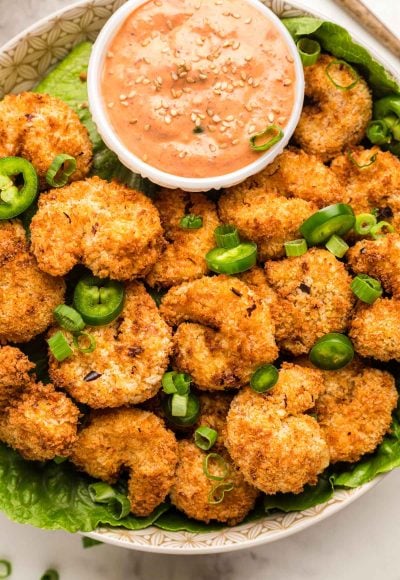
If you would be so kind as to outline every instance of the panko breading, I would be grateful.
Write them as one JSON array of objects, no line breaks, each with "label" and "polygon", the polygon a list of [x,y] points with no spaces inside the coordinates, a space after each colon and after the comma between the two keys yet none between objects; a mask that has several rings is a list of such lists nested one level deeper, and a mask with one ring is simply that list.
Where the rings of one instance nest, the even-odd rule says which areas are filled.
[{"label": "panko breading", "polygon": [[388,361],[393,359],[400,360],[400,300],[396,299],[380,298],[371,305],[359,304],[354,314],[350,325],[349,336],[357,353],[364,357],[369,357],[383,361]]},{"label": "panko breading", "polygon": [[[124,308],[120,316],[112,323],[106,326],[86,328],[96,340],[96,349],[90,354],[75,352],[75,356],[60,362],[50,355],[50,376],[56,385],[65,389],[78,401],[94,408],[116,407],[128,404],[136,404],[152,397],[157,393],[161,384],[162,375],[166,370],[172,345],[170,329],[161,317],[155,304],[142,285],[134,281],[126,287],[126,296]],[[89,378],[92,371],[101,375],[94,380]],[[68,339],[72,344],[72,337],[66,333]]]},{"label": "panko breading", "polygon": [[344,66],[330,65],[335,61],[334,57],[325,54],[321,56],[315,65],[305,67],[305,95],[306,99],[300,119],[294,134],[295,140],[301,148],[308,153],[315,154],[325,161],[329,160],[339,154],[347,146],[358,144],[364,136],[369,122],[372,117],[372,97],[367,84],[364,79],[360,77],[356,85],[348,90],[337,88],[327,76],[327,67],[331,66],[329,73],[338,85],[349,86],[354,80],[354,75]]},{"label": "panko breading", "polygon": [[110,182],[95,177],[84,181],[80,181],[59,189],[54,189],[42,195],[39,200],[39,208],[31,223],[32,249],[42,270],[53,275],[64,275],[70,271],[74,265],[81,263],[90,268],[96,276],[118,280],[127,280],[146,275],[159,256],[163,243],[161,226],[158,212],[151,201],[142,193],[115,182]]},{"label": "panko breading", "polygon": [[219,390],[227,388],[237,388],[248,383],[251,375],[259,365],[271,362],[277,358],[278,352],[274,338],[274,326],[271,316],[269,305],[258,297],[244,282],[232,277],[222,275],[213,277],[205,277],[170,289],[163,299],[160,312],[169,324],[178,328],[174,336],[174,366],[179,370],[189,373],[192,377],[195,385],[204,390]]},{"label": "panko breading", "polygon": [[56,306],[64,301],[65,283],[61,278],[54,278],[39,270],[36,261],[29,251],[24,229],[19,221],[0,221],[0,343],[9,342],[26,342],[46,330],[53,320],[53,310]]},{"label": "panko breading", "polygon": [[90,475],[112,484],[116,482],[122,471],[129,470],[128,495],[131,505],[131,511],[138,516],[147,516],[164,500],[172,485],[177,461],[177,445],[174,434],[165,428],[163,421],[151,413],[133,408],[125,409],[98,411],[92,414],[89,425],[83,428],[73,449],[71,458],[76,466]]},{"label": "panko breading", "polygon": [[202,393],[199,395],[200,405],[200,413],[195,427],[205,426],[213,429],[217,431],[218,435],[215,445],[216,448],[224,447],[224,442],[226,435],[226,419],[233,397],[232,393],[224,393]]},{"label": "panko breading", "polygon": [[57,155],[62,154],[68,154],[75,158],[77,163],[76,171],[69,177],[72,181],[83,179],[89,172],[92,156],[92,145],[87,131],[80,121],[78,115],[63,101],[49,95],[26,92],[16,95],[7,95],[0,103],[0,157],[15,156],[20,156],[30,161],[35,168],[39,176],[42,188],[48,187],[45,177],[50,166]]},{"label": "panko breading", "polygon": [[[212,520],[226,523],[232,526],[242,521],[254,505],[259,493],[257,489],[247,483],[241,474],[232,463],[226,450],[219,450],[219,454],[223,457],[229,470],[227,477],[224,483],[228,482],[233,484],[233,489],[224,493],[223,500],[219,503],[211,503],[219,499],[221,495],[216,488],[214,497],[213,489],[223,482],[210,479],[205,475],[203,463],[208,453],[199,449],[195,444],[188,441],[179,441],[179,459],[173,486],[170,492],[170,498],[173,505],[190,517],[208,523]],[[219,471],[214,468],[213,473]]]},{"label": "panko breading", "polygon": [[304,413],[314,407],[316,399],[320,396],[324,388],[323,378],[319,370],[307,368],[284,362],[279,372],[279,379],[274,388],[264,394],[260,394],[247,387],[239,392],[233,400],[227,419],[227,447],[233,460],[249,483],[267,494],[301,492],[306,484],[316,484],[319,474],[329,465],[329,450],[321,428],[313,417]]},{"label": "panko breading", "polygon": [[277,300],[277,296],[275,292],[268,282],[265,270],[260,267],[255,267],[250,270],[238,275],[238,278],[247,284],[253,292],[255,292],[259,297],[261,299],[271,306],[272,304],[276,305]]},{"label": "panko breading", "polygon": [[[164,229],[167,246],[147,276],[147,281],[151,286],[166,287],[180,284],[186,281],[202,277],[208,270],[205,258],[206,254],[215,246],[214,230],[219,225],[219,221],[214,203],[201,193],[190,193],[179,190],[167,190],[163,189],[158,195],[155,201],[155,205],[159,211],[162,225]],[[202,217],[203,225],[198,229],[184,229],[179,225],[181,218],[187,214],[191,214]]]},{"label": "panko breading", "polygon": [[347,253],[349,264],[356,274],[366,274],[379,279],[382,283],[386,291],[398,298],[400,297],[400,238],[399,234],[390,234],[376,240],[362,240],[355,244]]},{"label": "panko breading", "polygon": [[0,347],[0,411],[27,386],[32,380],[30,374],[35,365],[29,361],[28,357],[17,348],[9,346]]},{"label": "panko breading", "polygon": [[355,298],[350,286],[352,279],[346,270],[345,266],[326,250],[314,248],[300,257],[290,258],[277,262],[267,262],[265,266],[268,281],[277,294],[277,303],[272,305],[273,318],[276,326],[276,339],[281,348],[295,355],[307,353],[312,347],[318,338],[329,332],[344,332],[348,324]]}]

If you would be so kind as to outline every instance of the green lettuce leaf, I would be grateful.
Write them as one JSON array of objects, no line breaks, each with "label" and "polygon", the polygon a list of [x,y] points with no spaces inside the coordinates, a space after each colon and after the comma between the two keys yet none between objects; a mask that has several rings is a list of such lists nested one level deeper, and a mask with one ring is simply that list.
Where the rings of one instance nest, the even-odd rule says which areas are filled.
[{"label": "green lettuce leaf", "polygon": [[287,493],[277,493],[279,494],[264,497],[264,508],[267,513],[272,510],[279,510],[285,512],[300,511],[305,510],[328,501],[332,496],[334,491],[333,484],[327,476],[321,476],[315,486],[307,485],[302,493],[297,494]]},{"label": "green lettuce leaf", "polygon": [[223,524],[214,523],[206,524],[206,523],[190,519],[182,513],[173,508],[161,515],[154,523],[155,526],[166,531],[186,531],[194,533],[204,533],[223,529],[227,526]]},{"label": "green lettuce leaf", "polygon": [[303,36],[310,36],[319,42],[324,50],[339,58],[357,66],[361,73],[367,80],[376,97],[380,97],[392,93],[400,93],[400,87],[398,83],[386,70],[380,63],[373,58],[367,50],[355,42],[347,30],[336,24],[311,17],[283,18],[283,22],[295,40]]}]

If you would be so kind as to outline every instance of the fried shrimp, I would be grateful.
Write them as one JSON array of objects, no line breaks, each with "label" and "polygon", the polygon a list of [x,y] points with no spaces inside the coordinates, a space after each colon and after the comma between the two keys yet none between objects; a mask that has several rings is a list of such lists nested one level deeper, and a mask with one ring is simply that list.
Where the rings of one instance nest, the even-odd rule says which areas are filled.
[{"label": "fried shrimp", "polygon": [[359,304],[355,312],[350,325],[349,335],[357,353],[364,357],[369,357],[383,361],[388,361],[393,359],[400,360],[400,300],[396,299],[380,298],[371,305]]},{"label": "fried shrimp", "polygon": [[[166,369],[172,344],[170,329],[162,319],[155,304],[142,285],[133,281],[126,288],[126,296],[124,308],[120,316],[112,323],[107,326],[95,327],[88,329],[96,341],[96,348],[91,354],[75,352],[75,356],[59,362],[51,355],[50,360],[50,376],[56,385],[65,389],[78,401],[94,408],[116,407],[128,404],[137,404],[154,396],[160,388],[162,376]],[[67,337],[72,343],[72,336]]]},{"label": "fried shrimp", "polygon": [[170,289],[163,300],[160,311],[162,315],[170,325],[178,327],[174,337],[174,364],[177,369],[189,373],[198,387],[205,390],[219,390],[227,388],[237,388],[248,383],[252,373],[259,364],[272,362],[279,354],[274,339],[274,325],[272,321],[269,305],[258,297],[245,283],[235,278],[222,275],[213,277],[205,277]]},{"label": "fried shrimp", "polygon": [[30,373],[34,367],[34,364],[30,362],[28,358],[17,348],[8,346],[4,346],[0,348],[0,409],[4,408],[12,398],[15,398],[31,381]]},{"label": "fried shrimp", "polygon": [[233,400],[227,419],[227,447],[233,460],[247,481],[265,493],[269,494],[294,492],[300,493],[306,484],[316,484],[318,475],[329,465],[329,450],[322,431],[316,420],[305,412],[313,408],[316,400],[323,392],[324,384],[320,371],[284,362],[278,375],[279,379],[274,388],[264,394],[260,394],[247,387],[239,392]]},{"label": "fried shrimp", "polygon": [[174,434],[165,428],[163,421],[151,413],[134,408],[98,411],[92,414],[89,425],[83,428],[73,449],[71,458],[76,466],[90,475],[112,484],[116,482],[122,470],[129,470],[128,493],[132,513],[138,516],[147,516],[164,500],[172,485],[177,461],[177,445]]},{"label": "fried shrimp", "polygon": [[275,292],[268,282],[265,270],[259,267],[255,267],[250,270],[238,275],[238,278],[248,285],[250,289],[258,295],[260,299],[266,302],[271,307],[276,304],[277,300],[277,296]]},{"label": "fried shrimp", "polygon": [[81,263],[90,268],[95,275],[104,278],[108,277],[118,280],[126,280],[143,276],[147,273],[158,258],[163,244],[162,230],[158,213],[151,201],[143,194],[115,182],[110,183],[95,177],[43,194],[39,200],[39,208],[31,223],[32,249],[42,270],[53,275],[65,275],[76,263]]},{"label": "fried shrimp", "polygon": [[61,278],[54,278],[40,271],[34,258],[29,251],[24,229],[19,221],[0,221],[0,343],[9,342],[26,342],[46,330],[53,320],[52,310],[64,300],[65,283]]},{"label": "fried shrimp", "polygon": [[[295,131],[294,137],[299,146],[308,153],[314,153],[325,161],[329,160],[339,154],[347,146],[358,144],[364,136],[368,124],[372,117],[372,97],[366,82],[360,76],[354,86],[350,88],[351,84],[355,81],[355,72],[350,71],[348,67],[337,63],[334,57],[326,55],[321,55],[317,63],[304,69],[306,82],[305,91],[306,100],[300,120]],[[348,91],[335,85],[343,87],[349,87]]]},{"label": "fried shrimp", "polygon": [[330,252],[322,249],[312,249],[302,256],[294,258],[290,258],[277,262],[267,262],[265,267],[268,281],[277,294],[277,303],[272,305],[272,312],[276,327],[276,339],[281,348],[295,355],[307,353],[318,339],[326,333],[335,332],[342,332],[346,330],[354,303],[355,297],[350,287],[351,279],[343,263],[339,262]]},{"label": "fried shrimp", "polygon": [[69,106],[59,99],[48,95],[26,92],[16,95],[7,95],[0,103],[0,157],[15,156],[21,156],[29,160],[33,165],[38,173],[42,188],[48,187],[45,177],[50,166],[58,154],[67,154],[75,158],[77,163],[76,171],[71,175],[70,180],[76,180],[83,179],[89,172],[92,156],[92,147],[87,130],[80,121],[78,116]]},{"label": "fried shrimp", "polygon": [[232,393],[202,393],[199,395],[200,405],[200,413],[195,427],[205,426],[213,429],[219,433],[214,447],[219,449],[224,447],[226,424],[226,419],[233,397]]},{"label": "fried shrimp", "polygon": [[[167,242],[167,246],[147,276],[147,282],[152,286],[169,287],[190,280],[202,277],[208,272],[205,256],[215,245],[214,232],[219,223],[215,205],[202,193],[189,193],[178,190],[162,190],[155,201],[155,205],[159,211]],[[202,217],[202,226],[197,229],[185,229],[180,226],[180,219],[189,214]]]}]

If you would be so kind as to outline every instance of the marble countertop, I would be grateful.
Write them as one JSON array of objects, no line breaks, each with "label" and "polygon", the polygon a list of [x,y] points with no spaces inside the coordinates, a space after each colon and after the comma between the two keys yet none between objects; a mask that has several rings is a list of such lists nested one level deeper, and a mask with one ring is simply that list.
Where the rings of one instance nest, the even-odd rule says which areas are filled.
[{"label": "marble countertop", "polygon": [[[242,580],[243,576],[250,580],[321,580],[379,580],[400,580],[400,573],[396,555],[400,538],[400,470],[391,474],[369,493],[343,511],[309,529],[281,541],[251,550],[211,556],[162,556],[130,551],[103,545],[83,550],[80,537],[60,532],[46,532],[12,523],[0,514],[0,558],[12,560],[14,571],[12,580],[38,580],[46,569],[53,567],[60,571],[60,580],[189,580]],[[51,12],[69,4],[69,0],[0,0],[0,45],[25,27]],[[396,0],[363,0],[372,8],[396,31],[400,29],[400,2]],[[350,29],[360,32],[360,28],[335,6],[333,0],[303,0],[303,4],[322,10],[328,15],[345,24]],[[369,37],[370,42],[388,59],[399,63]]]}]

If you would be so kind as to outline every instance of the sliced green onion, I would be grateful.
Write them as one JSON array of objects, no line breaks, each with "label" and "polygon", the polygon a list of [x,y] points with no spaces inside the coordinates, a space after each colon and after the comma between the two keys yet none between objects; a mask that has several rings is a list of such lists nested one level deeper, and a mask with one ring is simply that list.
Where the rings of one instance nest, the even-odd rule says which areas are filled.
[{"label": "sliced green onion", "polygon": [[217,505],[223,502],[225,497],[225,493],[227,493],[233,490],[234,486],[233,482],[229,481],[227,482],[222,482],[214,485],[212,489],[208,495],[208,503],[211,505]]},{"label": "sliced green onion", "polygon": [[[250,137],[250,146],[253,151],[258,152],[263,152],[270,149],[274,145],[280,141],[284,135],[283,130],[279,126],[275,125],[270,125],[260,132],[255,134]],[[269,136],[271,137],[266,141],[263,140]],[[265,141],[264,142],[257,144],[261,140]]]},{"label": "sliced green onion", "polygon": [[390,130],[386,123],[382,120],[375,120],[370,122],[367,128],[366,133],[368,138],[372,144],[381,145],[387,144],[391,142]]},{"label": "sliced green onion", "polygon": [[162,385],[163,391],[167,394],[173,394],[177,393],[177,389],[174,383],[173,378],[176,374],[176,372],[174,371],[170,371],[165,373],[162,378]]},{"label": "sliced green onion", "polygon": [[68,182],[70,176],[76,171],[77,165],[76,159],[70,155],[66,154],[58,154],[52,162],[46,174],[46,180],[49,185],[56,188],[65,186]]},{"label": "sliced green onion", "polygon": [[176,393],[172,395],[171,408],[171,413],[173,417],[185,417],[187,413],[188,405],[188,395],[180,395]]},{"label": "sliced green onion", "polygon": [[217,431],[213,429],[206,426],[201,426],[195,430],[195,443],[201,450],[208,451],[214,445],[217,439],[218,435]]},{"label": "sliced green onion", "polygon": [[374,239],[378,239],[383,237],[388,233],[393,233],[395,232],[395,228],[388,222],[384,221],[380,221],[370,229],[370,234],[373,238]]},{"label": "sliced green onion", "polygon": [[298,239],[284,243],[285,251],[287,257],[297,257],[303,255],[307,252],[308,248],[307,243],[305,239]]},{"label": "sliced green onion", "polygon": [[336,258],[341,258],[345,255],[349,248],[349,245],[340,237],[334,234],[328,241],[325,245],[326,249],[332,253]]},{"label": "sliced green onion", "polygon": [[175,371],[171,371],[164,374],[162,378],[162,383],[163,391],[167,394],[175,394],[184,395],[188,394],[190,389],[191,379],[190,375],[183,373],[179,373]]},{"label": "sliced green onion", "polygon": [[350,206],[346,204],[338,203],[323,208],[312,215],[308,219],[304,221],[300,228],[300,232],[304,237],[309,245],[316,245],[326,243],[331,236],[335,234],[339,236],[343,236],[353,227],[355,220],[354,212]]},{"label": "sliced green onion", "polygon": [[58,572],[57,571],[53,569],[49,569],[42,575],[40,580],[59,580],[60,577]]},{"label": "sliced green onion", "polygon": [[[227,476],[229,472],[229,466],[225,460],[220,454],[216,453],[210,453],[204,457],[203,464],[203,471],[207,478],[213,480],[220,481],[224,480]],[[215,470],[223,472],[223,475],[218,475],[214,472]],[[212,474],[211,469],[213,472]],[[214,466],[211,465],[214,464]]]},{"label": "sliced green onion", "polygon": [[349,149],[347,153],[349,159],[351,163],[361,170],[365,169],[369,167],[375,163],[377,158],[377,153],[373,154],[368,162],[364,164],[359,164],[355,158],[354,157],[353,152]]},{"label": "sliced green onion", "polygon": [[374,214],[363,213],[356,216],[354,228],[355,232],[360,235],[368,235],[370,232],[372,227],[377,224],[377,220]]},{"label": "sliced green onion", "polygon": [[[335,59],[328,64],[325,70],[325,74],[334,86],[339,90],[348,91],[352,89],[359,83],[360,79],[359,75],[355,69],[345,61],[339,59]],[[343,67],[347,69],[352,75],[354,80],[350,84],[346,85],[341,85],[337,83],[331,74],[331,68],[336,66]]]},{"label": "sliced green onion", "polygon": [[233,226],[227,224],[225,225],[221,225],[216,228],[214,232],[215,239],[218,247],[228,249],[237,247],[240,243],[239,235],[237,229]]},{"label": "sliced green onion", "polygon": [[93,503],[106,504],[108,509],[117,520],[121,519],[127,516],[131,510],[130,500],[124,495],[117,491],[108,484],[101,482],[96,482],[88,486],[89,495]]},{"label": "sliced green onion", "polygon": [[180,221],[179,224],[182,229],[198,229],[202,227],[203,225],[203,218],[200,216],[192,214],[188,214],[188,215],[183,216]]},{"label": "sliced green onion", "polygon": [[85,549],[87,549],[95,546],[104,544],[104,543],[100,541],[93,538],[87,537],[83,537],[82,540],[82,547]]},{"label": "sliced green onion", "polygon": [[[79,334],[73,336],[73,341],[74,345],[81,353],[86,354],[90,354],[95,350],[96,346],[96,339],[92,334],[84,332],[80,332]],[[81,345],[82,341],[86,341],[87,346]]]},{"label": "sliced green onion", "polygon": [[200,412],[200,402],[198,398],[191,392],[187,397],[187,414],[183,417],[177,417],[172,415],[172,397],[167,397],[163,403],[163,407],[168,420],[177,427],[184,428],[190,427],[195,424],[199,416]]},{"label": "sliced green onion", "polygon": [[57,361],[61,362],[70,357],[73,353],[73,351],[64,335],[60,330],[52,336],[47,340],[50,350],[52,354]]},{"label": "sliced green onion", "polygon": [[59,465],[66,462],[68,459],[68,457],[60,456],[55,456],[53,460],[56,465]]},{"label": "sliced green onion", "polygon": [[12,571],[12,567],[11,563],[7,560],[2,559],[4,560],[0,560],[0,579],[5,579],[9,577],[11,575]]},{"label": "sliced green onion", "polygon": [[348,337],[339,333],[328,333],[316,341],[310,352],[309,358],[313,365],[323,370],[337,370],[346,366],[354,359],[354,349],[352,343]]},{"label": "sliced green onion", "polygon": [[301,58],[304,67],[310,66],[315,64],[318,60],[321,53],[321,46],[318,41],[308,38],[304,37],[299,39],[297,43],[297,48]]},{"label": "sliced green onion", "polygon": [[279,371],[275,366],[270,364],[266,364],[258,368],[253,374],[250,380],[250,385],[254,391],[259,393],[263,393],[271,389],[278,382],[279,378]]},{"label": "sliced green onion", "polygon": [[205,258],[209,269],[210,270],[217,273],[229,274],[230,275],[240,273],[250,269],[256,264],[257,258],[257,245],[253,243],[242,243],[237,246],[229,249],[221,248],[215,248],[209,252],[207,254]]},{"label": "sliced green onion", "polygon": [[353,280],[351,284],[351,289],[358,299],[368,304],[373,304],[376,300],[382,296],[383,292],[382,287],[380,281],[370,277],[364,274],[358,274]]},{"label": "sliced green onion", "polygon": [[53,312],[54,317],[60,327],[71,332],[78,332],[82,331],[85,327],[85,323],[82,318],[80,314],[76,310],[71,307],[64,304],[61,304],[55,308]]}]

